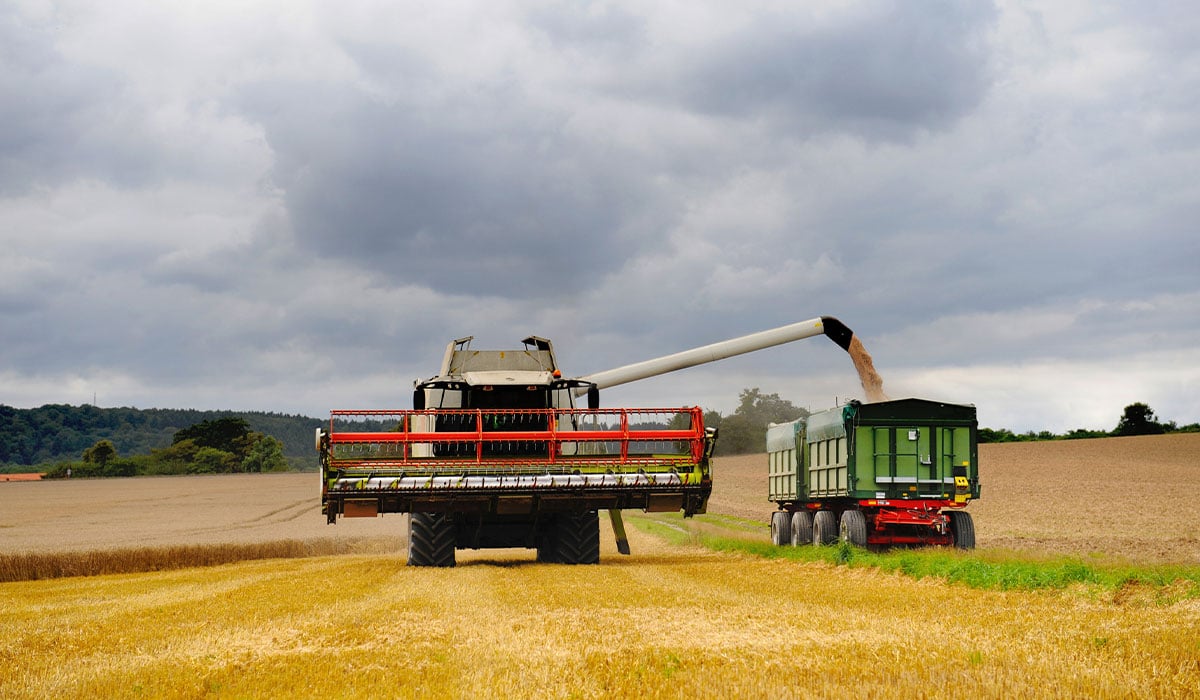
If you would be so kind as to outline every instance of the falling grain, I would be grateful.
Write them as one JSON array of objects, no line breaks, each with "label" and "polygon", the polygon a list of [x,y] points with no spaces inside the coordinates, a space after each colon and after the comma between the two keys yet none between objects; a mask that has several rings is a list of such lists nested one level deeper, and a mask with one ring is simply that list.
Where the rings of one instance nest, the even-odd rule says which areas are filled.
[{"label": "falling grain", "polygon": [[871,403],[889,400],[882,388],[883,380],[874,367],[872,358],[856,335],[851,338],[848,350],[859,376],[861,383],[866,394],[867,401]]}]

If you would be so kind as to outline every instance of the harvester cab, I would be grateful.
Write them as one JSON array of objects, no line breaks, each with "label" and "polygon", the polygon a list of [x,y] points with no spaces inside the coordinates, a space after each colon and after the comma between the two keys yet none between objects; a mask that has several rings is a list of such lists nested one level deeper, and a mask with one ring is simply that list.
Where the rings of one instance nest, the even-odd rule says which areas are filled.
[{"label": "harvester cab", "polygon": [[[833,317],[822,317],[586,376],[564,378],[550,340],[529,335],[520,350],[473,350],[469,336],[448,343],[438,375],[414,384],[413,410],[332,411],[328,427],[316,433],[322,473],[322,508],[330,524],[342,517],[372,517],[386,513],[409,513],[408,565],[454,566],[456,549],[536,548],[538,561],[579,564],[599,562],[599,510],[608,511],[620,553],[629,553],[620,511],[681,512],[686,517],[705,512],[712,487],[710,464],[717,435],[715,429],[705,429],[701,408],[600,408],[599,393],[604,388],[820,334],[847,348],[853,333]],[[577,408],[577,400],[586,396],[587,408]]]},{"label": "harvester cab", "polygon": [[439,374],[431,379],[414,382],[413,410],[431,409],[575,409],[575,396],[580,390],[588,394],[590,404],[598,404],[598,390],[594,383],[579,379],[563,378],[550,340],[531,335],[523,340],[524,349],[519,351],[488,350],[472,351],[470,347],[473,335],[453,341],[448,345]]}]

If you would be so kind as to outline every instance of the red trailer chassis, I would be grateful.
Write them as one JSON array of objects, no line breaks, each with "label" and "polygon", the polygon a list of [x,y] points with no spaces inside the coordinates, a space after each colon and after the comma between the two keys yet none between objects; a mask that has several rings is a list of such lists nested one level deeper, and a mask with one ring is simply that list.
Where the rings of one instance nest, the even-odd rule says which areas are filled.
[{"label": "red trailer chassis", "polygon": [[846,510],[860,510],[865,516],[867,527],[867,546],[918,545],[940,545],[949,546],[953,544],[953,535],[950,528],[950,518],[942,509],[963,509],[967,503],[946,499],[922,499],[918,500],[892,499],[864,499],[832,503],[828,501],[807,503],[803,506],[812,513],[821,510],[832,510],[838,516]]}]

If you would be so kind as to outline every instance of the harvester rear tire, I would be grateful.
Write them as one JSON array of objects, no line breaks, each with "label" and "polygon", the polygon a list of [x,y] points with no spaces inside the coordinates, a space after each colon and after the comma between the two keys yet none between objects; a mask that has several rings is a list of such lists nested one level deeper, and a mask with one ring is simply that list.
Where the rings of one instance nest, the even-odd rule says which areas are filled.
[{"label": "harvester rear tire", "polygon": [[847,510],[842,513],[840,520],[840,536],[841,540],[859,547],[866,547],[867,541],[867,525],[865,515],[861,510]]},{"label": "harvester rear tire", "polygon": [[962,549],[975,549],[975,531],[971,514],[964,511],[948,511],[950,529],[953,539],[954,547]]},{"label": "harvester rear tire", "polygon": [[821,510],[814,514],[813,537],[813,544],[817,546],[833,544],[839,535],[838,523],[833,512],[826,510]]},{"label": "harvester rear tire", "polygon": [[455,566],[455,534],[454,521],[450,515],[443,513],[412,513],[409,519],[408,566],[451,567]]},{"label": "harvester rear tire", "polygon": [[560,563],[569,564],[599,564],[600,546],[600,533],[598,512],[592,511],[584,514],[564,514],[559,516],[556,531],[555,555]]},{"label": "harvester rear tire", "polygon": [[556,530],[557,526],[554,531],[547,533],[540,538],[536,546],[536,561],[542,563],[558,563],[560,559],[557,552],[557,543],[558,539]]},{"label": "harvester rear tire", "polygon": [[813,540],[813,521],[812,514],[806,510],[802,510],[792,514],[790,525],[791,546],[798,546],[811,544]]},{"label": "harvester rear tire", "polygon": [[789,544],[790,538],[790,521],[791,515],[785,511],[777,511],[772,514],[770,525],[771,540],[774,545],[781,546]]}]

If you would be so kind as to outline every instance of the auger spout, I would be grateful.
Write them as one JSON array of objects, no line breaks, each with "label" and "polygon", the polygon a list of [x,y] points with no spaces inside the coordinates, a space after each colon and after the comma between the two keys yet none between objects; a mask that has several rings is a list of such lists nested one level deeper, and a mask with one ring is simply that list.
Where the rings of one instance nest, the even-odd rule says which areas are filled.
[{"label": "auger spout", "polygon": [[816,318],[746,335],[700,347],[580,377],[581,381],[593,384],[599,389],[611,387],[787,343],[824,334],[845,350],[849,351],[854,332],[833,316],[823,316]]}]

